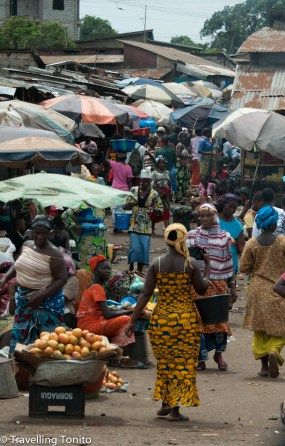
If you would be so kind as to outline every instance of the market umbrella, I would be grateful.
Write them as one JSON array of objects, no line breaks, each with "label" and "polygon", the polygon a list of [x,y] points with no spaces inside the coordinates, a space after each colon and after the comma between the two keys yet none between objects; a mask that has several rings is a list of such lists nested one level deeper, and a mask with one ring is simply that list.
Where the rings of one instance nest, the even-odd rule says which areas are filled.
[{"label": "market umbrella", "polygon": [[228,113],[228,108],[225,106],[218,103],[209,98],[198,98],[193,100],[191,105],[182,109],[178,109],[171,113],[171,118],[172,122],[191,128],[201,129],[219,120],[224,118]]},{"label": "market umbrella", "polygon": [[38,105],[17,100],[13,100],[9,101],[0,102],[0,125],[3,126],[16,127],[20,126],[25,127],[34,128],[52,131],[58,134],[63,139],[71,144],[75,141],[73,135],[77,127],[74,121],[53,110],[48,110],[40,105]]},{"label": "market umbrella", "polygon": [[86,181],[76,177],[57,174],[43,173],[37,173],[23,176],[7,180],[0,182],[0,201],[6,203],[20,198],[36,200],[41,206],[45,207],[53,205],[59,207],[77,208],[83,203],[102,209],[125,204],[127,197],[132,196],[130,192],[124,192],[107,186],[103,186],[90,181]]},{"label": "market umbrella", "polygon": [[37,168],[48,167],[64,167],[69,163],[73,165],[78,165],[92,161],[89,155],[83,151],[61,140],[34,136],[19,138],[0,143],[0,167],[22,168],[39,167]]},{"label": "market umbrella", "polygon": [[60,140],[60,139],[59,135],[54,132],[50,131],[32,128],[24,127],[6,127],[0,126],[0,142],[31,136],[35,136],[47,138]]},{"label": "market umbrella", "polygon": [[173,101],[172,96],[167,92],[163,90],[160,86],[146,85],[130,85],[132,86],[125,87],[122,91],[130,97],[134,99],[145,99],[154,100],[163,104],[167,105],[171,105]]},{"label": "market umbrella", "polygon": [[141,99],[132,104],[135,107],[146,113],[149,117],[153,118],[159,125],[165,125],[169,124],[170,119],[170,115],[172,111],[172,109],[158,102],[150,100],[145,100]]},{"label": "market umbrella", "polygon": [[78,127],[80,136],[94,138],[104,139],[105,137],[105,135],[101,129],[95,124],[91,123],[87,123],[81,122]]},{"label": "market umbrella", "polygon": [[214,83],[200,80],[199,81],[195,81],[193,82],[194,90],[196,86],[197,91],[203,92],[205,93],[200,95],[202,96],[209,97],[208,90],[210,93],[210,97],[216,101],[218,101],[222,100],[222,92],[220,88],[216,85]]},{"label": "market umbrella", "polygon": [[242,108],[233,112],[222,122],[217,124],[213,131],[214,136],[225,138],[234,145],[245,150],[250,150],[254,149],[268,152],[272,155],[281,159],[285,160],[285,117],[277,113],[266,110],[247,108]]},{"label": "market umbrella", "polygon": [[134,107],[133,105],[129,105],[116,103],[117,106],[128,113],[130,119],[145,119],[149,117],[149,115],[143,111],[138,108]]},{"label": "market umbrella", "polygon": [[99,125],[108,125],[124,124],[127,119],[127,113],[118,107],[114,101],[81,95],[66,95],[44,101],[41,104],[47,109],[52,109],[66,116],[73,117],[71,118],[77,120],[82,120],[82,122],[93,123]]}]

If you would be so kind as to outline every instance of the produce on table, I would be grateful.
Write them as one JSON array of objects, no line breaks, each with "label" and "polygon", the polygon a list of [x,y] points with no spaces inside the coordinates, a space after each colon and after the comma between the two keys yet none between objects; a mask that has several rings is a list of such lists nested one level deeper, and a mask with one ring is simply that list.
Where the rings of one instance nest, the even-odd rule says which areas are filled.
[{"label": "produce on table", "polygon": [[110,390],[117,390],[121,388],[124,382],[123,380],[116,371],[107,371],[107,372],[103,381],[103,387]]},{"label": "produce on table", "polygon": [[46,332],[42,332],[39,339],[36,340],[29,350],[29,352],[33,354],[56,359],[74,359],[79,360],[95,354],[93,353],[102,353],[108,351],[108,348],[102,337],[86,330],[81,330],[79,327],[72,330],[68,330],[64,327],[57,327],[53,333]]}]

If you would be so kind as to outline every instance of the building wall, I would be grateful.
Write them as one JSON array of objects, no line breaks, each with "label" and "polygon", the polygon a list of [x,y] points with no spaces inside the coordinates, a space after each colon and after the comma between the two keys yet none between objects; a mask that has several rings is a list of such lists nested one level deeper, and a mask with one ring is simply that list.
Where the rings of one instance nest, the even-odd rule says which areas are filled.
[{"label": "building wall", "polygon": [[20,16],[27,16],[38,19],[40,18],[39,11],[39,4],[40,4],[39,0],[18,0],[17,5],[17,15]]},{"label": "building wall", "polygon": [[269,66],[276,65],[280,65],[284,66],[285,64],[285,60],[284,53],[254,53],[256,54],[251,54],[251,61],[252,65]]},{"label": "building wall", "polygon": [[[56,21],[66,27],[70,36],[74,40],[78,40],[79,36],[79,29],[80,25],[79,20],[79,0],[64,0],[64,10],[53,10],[53,0],[18,0],[17,5],[17,15],[22,16],[27,16],[45,21]],[[10,0],[0,0],[0,24],[10,16]]]},{"label": "building wall", "polygon": [[0,69],[3,68],[26,69],[30,66],[37,67],[38,67],[38,65],[30,52],[20,51],[0,51]]},{"label": "building wall", "polygon": [[128,69],[132,69],[134,68],[138,69],[151,68],[157,68],[158,66],[157,55],[155,54],[140,48],[134,47],[130,45],[125,44],[124,49],[124,68]]},{"label": "building wall", "polygon": [[162,56],[158,55],[157,58],[157,67],[160,68],[174,68],[174,62]]},{"label": "building wall", "polygon": [[5,0],[0,0],[0,23],[1,23],[6,20],[9,16],[10,12],[10,5],[9,1]]},{"label": "building wall", "polygon": [[60,23],[67,28],[70,36],[73,40],[77,40],[79,35],[79,13],[78,9],[79,5],[79,0],[64,0],[64,10],[53,10],[53,0],[43,0],[42,20],[47,21],[56,21]]}]

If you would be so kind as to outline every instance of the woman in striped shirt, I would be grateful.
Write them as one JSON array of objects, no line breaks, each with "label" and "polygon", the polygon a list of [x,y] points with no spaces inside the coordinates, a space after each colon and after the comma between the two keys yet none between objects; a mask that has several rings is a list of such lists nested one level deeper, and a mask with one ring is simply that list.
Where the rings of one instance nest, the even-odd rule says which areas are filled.
[{"label": "woman in striped shirt", "polygon": [[[210,264],[211,268],[210,275],[210,284],[206,294],[209,297],[215,295],[228,293],[229,287],[234,301],[235,295],[235,284],[233,280],[233,264],[231,251],[232,237],[227,233],[219,228],[217,210],[213,205],[206,203],[199,207],[199,217],[201,225],[188,233],[188,246],[191,254],[191,247],[199,247],[205,249],[210,259]],[[227,336],[231,334],[228,322],[218,324],[204,325],[201,340],[198,370],[203,370],[207,367],[205,362],[208,358],[208,352],[215,350],[214,359],[218,366],[219,370],[223,371],[227,370],[227,365],[221,354],[226,350],[227,342]],[[198,261],[201,271],[204,271],[204,261]]]}]

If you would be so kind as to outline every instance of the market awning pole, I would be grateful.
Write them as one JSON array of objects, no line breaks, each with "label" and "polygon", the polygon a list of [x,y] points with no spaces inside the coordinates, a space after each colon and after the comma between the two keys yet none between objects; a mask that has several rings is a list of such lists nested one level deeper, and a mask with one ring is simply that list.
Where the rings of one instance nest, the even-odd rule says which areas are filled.
[{"label": "market awning pole", "polygon": [[261,156],[261,152],[259,152],[259,156],[258,157],[255,171],[252,184],[251,189],[251,196],[254,188],[254,187],[258,171],[260,163]]}]

